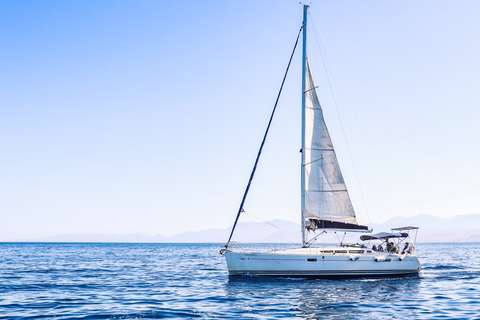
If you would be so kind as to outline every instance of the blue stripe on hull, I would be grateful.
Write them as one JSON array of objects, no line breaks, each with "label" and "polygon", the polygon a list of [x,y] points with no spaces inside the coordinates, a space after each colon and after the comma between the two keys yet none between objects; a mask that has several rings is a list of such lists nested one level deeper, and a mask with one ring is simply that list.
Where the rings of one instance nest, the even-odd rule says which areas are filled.
[{"label": "blue stripe on hull", "polygon": [[347,270],[343,271],[335,270],[311,270],[283,271],[275,270],[277,271],[265,270],[241,270],[229,271],[229,276],[245,276],[249,275],[266,276],[295,277],[351,277],[374,276],[390,276],[413,275],[419,273],[420,269],[414,270],[410,269],[404,270],[393,269],[395,270]]}]

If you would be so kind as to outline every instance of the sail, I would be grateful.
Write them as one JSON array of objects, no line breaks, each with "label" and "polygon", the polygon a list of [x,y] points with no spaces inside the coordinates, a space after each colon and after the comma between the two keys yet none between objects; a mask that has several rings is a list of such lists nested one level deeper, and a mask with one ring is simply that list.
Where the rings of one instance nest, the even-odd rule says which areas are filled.
[{"label": "sail", "polygon": [[305,148],[304,152],[305,188],[305,225],[308,230],[323,229],[356,229],[367,230],[367,227],[358,225],[353,207],[340,169],[330,136],[324,120],[323,114],[312,77],[310,67],[307,60],[306,68],[305,99]]}]

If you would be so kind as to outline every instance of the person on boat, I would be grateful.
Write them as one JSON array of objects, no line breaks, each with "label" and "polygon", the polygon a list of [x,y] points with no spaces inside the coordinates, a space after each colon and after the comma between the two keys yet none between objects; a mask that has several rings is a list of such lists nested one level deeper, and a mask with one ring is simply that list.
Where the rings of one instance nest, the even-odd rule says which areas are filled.
[{"label": "person on boat", "polygon": [[377,247],[377,251],[381,252],[385,251],[384,250],[381,244]]},{"label": "person on boat", "polygon": [[386,249],[387,252],[391,252],[393,244],[387,240]]},{"label": "person on boat", "polygon": [[411,253],[411,249],[408,242],[406,242],[402,252],[402,254],[409,253]]},{"label": "person on boat", "polygon": [[395,246],[393,242],[387,242],[387,251],[390,253],[395,253],[397,252],[397,248]]},{"label": "person on boat", "polygon": [[373,245],[372,250],[374,251],[378,251],[376,245]]}]

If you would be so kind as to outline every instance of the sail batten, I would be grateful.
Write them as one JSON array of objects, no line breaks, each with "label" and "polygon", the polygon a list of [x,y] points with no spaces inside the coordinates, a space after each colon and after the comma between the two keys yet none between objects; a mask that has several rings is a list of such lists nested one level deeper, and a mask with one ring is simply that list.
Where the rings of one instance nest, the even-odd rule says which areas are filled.
[{"label": "sail batten", "polygon": [[309,192],[343,192],[348,191],[347,189],[344,189],[340,190],[309,190]]},{"label": "sail batten", "polygon": [[306,88],[312,88],[305,90],[305,146],[304,150],[305,156],[303,167],[305,174],[305,226],[308,230],[323,229],[368,229],[358,225],[352,203],[340,169],[336,155],[325,121],[312,76],[309,64],[307,59],[306,68]]}]

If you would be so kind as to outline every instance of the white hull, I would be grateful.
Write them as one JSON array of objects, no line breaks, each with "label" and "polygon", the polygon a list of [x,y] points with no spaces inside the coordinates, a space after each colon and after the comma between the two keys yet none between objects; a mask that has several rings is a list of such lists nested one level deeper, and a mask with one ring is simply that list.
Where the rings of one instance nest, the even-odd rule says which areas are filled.
[{"label": "white hull", "polygon": [[421,268],[419,261],[415,255],[390,254],[383,252],[376,252],[369,249],[361,249],[354,247],[325,247],[321,248],[302,248],[290,250],[282,250],[266,252],[237,252],[227,251],[225,254],[229,275],[242,275],[281,276],[288,277],[335,277],[397,275],[417,274]]}]

